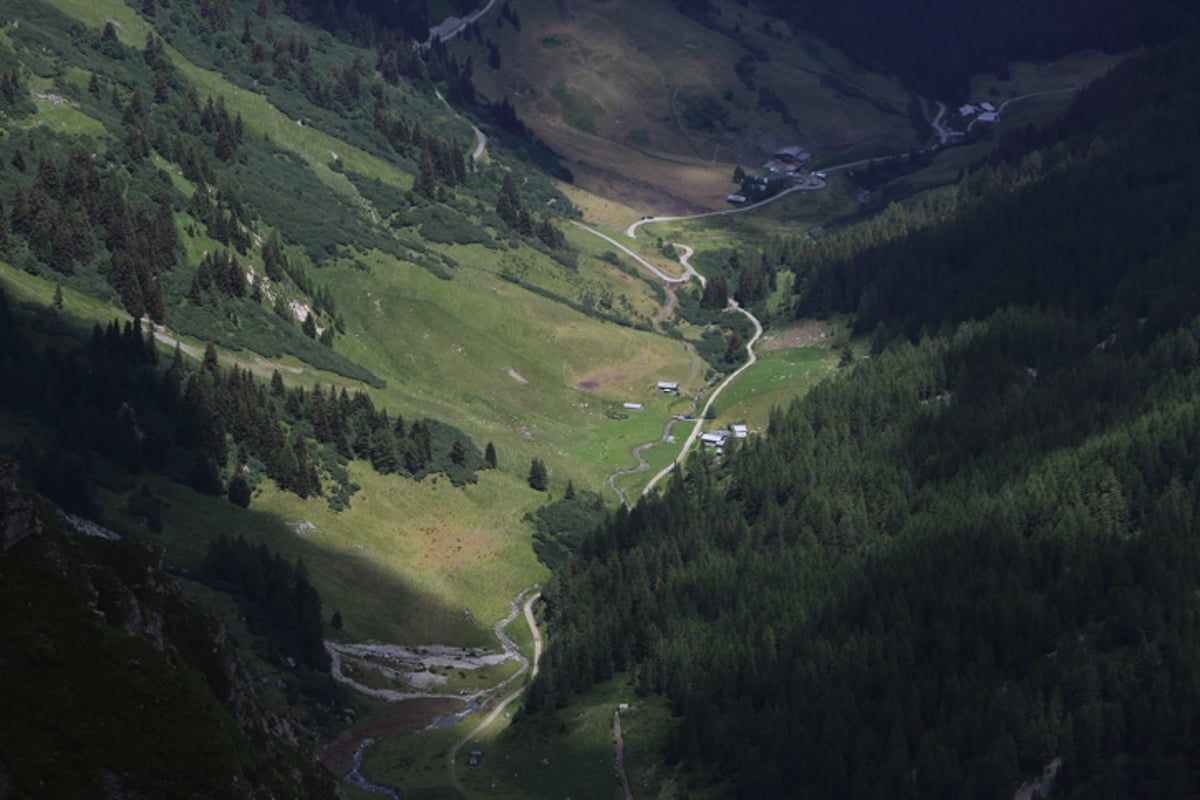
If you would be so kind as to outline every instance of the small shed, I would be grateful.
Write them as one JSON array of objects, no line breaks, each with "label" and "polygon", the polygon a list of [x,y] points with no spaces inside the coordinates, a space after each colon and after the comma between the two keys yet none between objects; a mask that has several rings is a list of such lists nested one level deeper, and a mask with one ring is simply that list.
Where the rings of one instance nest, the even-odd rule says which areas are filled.
[{"label": "small shed", "polygon": [[679,386],[677,382],[661,381],[657,381],[657,387],[658,389],[665,392],[674,392],[678,391]]},{"label": "small shed", "polygon": [[744,195],[736,194],[731,194],[726,197],[727,202],[737,205],[741,205],[746,203],[747,199]]},{"label": "small shed", "polygon": [[482,763],[483,751],[479,749],[471,750],[469,754],[468,766],[473,769],[477,769],[481,767]]},{"label": "small shed", "polygon": [[748,435],[748,427],[743,424],[733,424],[731,428],[732,437],[736,439],[745,439]]},{"label": "small shed", "polygon": [[978,122],[993,123],[997,121],[999,117],[998,113],[990,111],[985,111],[977,117]]},{"label": "small shed", "polygon": [[969,104],[965,104],[959,107],[958,111],[961,117],[968,117],[976,114],[979,110],[975,105]]},{"label": "small shed", "polygon": [[991,103],[986,101],[981,103],[980,104],[980,108],[985,112],[996,112],[998,108]]},{"label": "small shed", "polygon": [[624,408],[628,410],[639,411],[643,410],[643,404],[634,402],[625,402],[623,405]]}]

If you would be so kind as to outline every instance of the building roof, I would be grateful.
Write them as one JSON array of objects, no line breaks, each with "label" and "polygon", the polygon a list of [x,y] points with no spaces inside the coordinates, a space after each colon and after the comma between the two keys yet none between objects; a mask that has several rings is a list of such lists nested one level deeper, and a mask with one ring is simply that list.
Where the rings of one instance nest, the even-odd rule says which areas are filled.
[{"label": "building roof", "polygon": [[775,151],[775,157],[785,157],[797,159],[806,159],[810,157],[809,153],[799,146],[790,146],[781,148]]},{"label": "building roof", "polygon": [[731,432],[734,438],[746,438],[748,434],[748,427],[743,424],[735,424],[731,426]]},{"label": "building roof", "polygon": [[657,388],[664,390],[674,390],[678,388],[678,382],[664,381],[661,380],[657,382]]},{"label": "building roof", "polygon": [[998,121],[999,115],[995,112],[990,111],[981,113],[977,118],[979,122],[992,123]]},{"label": "building roof", "polygon": [[978,112],[979,109],[975,106],[971,104],[965,104],[960,106],[958,110],[961,116],[965,117],[970,116]]},{"label": "building roof", "polygon": [[996,107],[991,103],[987,101],[980,103],[980,107],[985,111],[992,112],[996,111]]}]

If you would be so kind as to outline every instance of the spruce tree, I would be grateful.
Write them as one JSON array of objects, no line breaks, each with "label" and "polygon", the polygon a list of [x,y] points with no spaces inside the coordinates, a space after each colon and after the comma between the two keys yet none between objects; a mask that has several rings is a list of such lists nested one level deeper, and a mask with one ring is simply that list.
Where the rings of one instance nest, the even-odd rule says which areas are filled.
[{"label": "spruce tree", "polygon": [[414,193],[431,201],[436,199],[437,191],[436,171],[430,147],[426,146],[423,150],[419,172],[413,184]]},{"label": "spruce tree", "polygon": [[545,491],[548,487],[548,472],[544,464],[536,456],[532,459],[528,479],[528,483],[530,487],[538,491]]},{"label": "spruce tree", "polygon": [[242,508],[248,508],[251,501],[251,491],[249,485],[242,474],[240,467],[234,474],[228,485],[227,492],[227,496],[230,502]]}]

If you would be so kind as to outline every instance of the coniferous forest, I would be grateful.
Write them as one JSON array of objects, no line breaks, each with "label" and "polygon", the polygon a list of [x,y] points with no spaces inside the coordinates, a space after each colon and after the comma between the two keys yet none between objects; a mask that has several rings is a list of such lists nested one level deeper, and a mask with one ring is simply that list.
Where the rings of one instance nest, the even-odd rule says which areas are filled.
[{"label": "coniferous forest", "polygon": [[1011,797],[1016,787],[1060,763],[1055,797],[1193,797],[1200,782],[1200,608],[1197,604],[1197,505],[1200,500],[1200,312],[1194,265],[1200,224],[1196,117],[1199,42],[1193,38],[1125,63],[1079,96],[1068,116],[1054,128],[1029,131],[974,168],[910,235],[874,232],[857,243],[851,228],[820,262],[795,249],[797,313],[856,312],[859,331],[873,334],[873,356],[772,417],[767,434],[720,463],[698,453],[658,497],[616,515],[585,540],[545,593],[551,622],[548,655],[530,696],[531,713],[565,704],[588,687],[623,671],[640,694],[665,693],[678,717],[664,752],[740,797]]}]

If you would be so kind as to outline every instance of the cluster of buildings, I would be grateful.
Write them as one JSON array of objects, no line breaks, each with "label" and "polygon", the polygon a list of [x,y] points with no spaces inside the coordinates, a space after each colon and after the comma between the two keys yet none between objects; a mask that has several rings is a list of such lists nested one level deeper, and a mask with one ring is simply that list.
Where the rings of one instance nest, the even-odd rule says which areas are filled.
[{"label": "cluster of buildings", "polygon": [[703,433],[700,438],[702,445],[714,448],[718,455],[722,454],[726,443],[728,439],[746,439],[748,435],[748,427],[743,424],[733,424],[728,430],[722,429],[710,431]]},{"label": "cluster of buildings", "polygon": [[784,175],[793,177],[807,169],[812,159],[812,154],[798,146],[789,146],[777,150],[772,157],[764,166],[771,174]]},{"label": "cluster of buildings", "polygon": [[[700,437],[701,445],[713,448],[718,455],[723,453],[726,442],[730,439],[747,439],[749,434],[748,426],[744,424],[733,424],[727,429],[714,430],[703,433]],[[658,381],[656,387],[659,391],[679,397],[679,383],[670,381]],[[623,403],[623,408],[632,411],[641,411],[644,407],[643,403],[628,401]],[[692,414],[676,418],[687,420],[695,419]]]},{"label": "cluster of buildings", "polygon": [[[769,175],[746,179],[756,185],[755,190],[765,190],[770,183],[792,180],[795,181],[804,180],[812,159],[812,154],[798,146],[788,146],[777,150],[763,166]],[[744,205],[749,199],[746,194],[736,193],[727,196],[726,201],[735,205]]]},{"label": "cluster of buildings", "polygon": [[974,117],[977,122],[993,123],[999,120],[999,112],[996,106],[988,101],[977,104],[965,104],[959,107],[958,111],[962,118],[967,118]]}]

